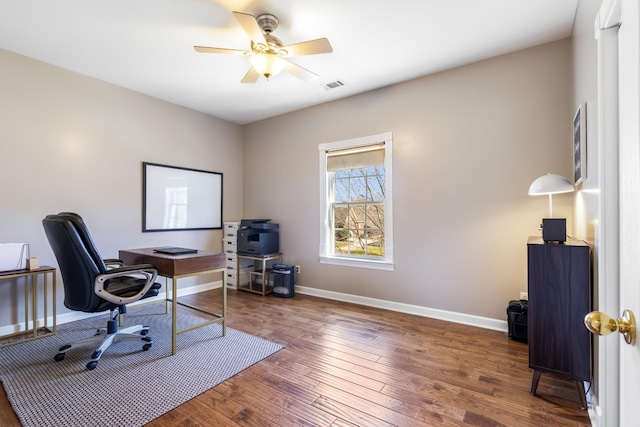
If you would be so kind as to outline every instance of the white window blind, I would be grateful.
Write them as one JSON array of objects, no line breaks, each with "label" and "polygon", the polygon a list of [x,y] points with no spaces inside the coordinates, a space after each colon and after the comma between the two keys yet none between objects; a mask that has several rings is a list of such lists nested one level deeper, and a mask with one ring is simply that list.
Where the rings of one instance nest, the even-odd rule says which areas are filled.
[{"label": "white window blind", "polygon": [[327,151],[327,172],[332,172],[340,170],[362,168],[381,166],[384,165],[385,153],[385,146],[383,142],[382,144],[370,145],[371,146],[353,148],[341,150]]}]

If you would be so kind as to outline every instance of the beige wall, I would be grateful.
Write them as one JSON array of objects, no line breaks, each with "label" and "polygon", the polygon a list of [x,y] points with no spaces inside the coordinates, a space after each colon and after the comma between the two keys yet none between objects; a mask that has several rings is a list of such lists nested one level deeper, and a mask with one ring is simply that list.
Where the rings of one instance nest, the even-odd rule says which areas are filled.
[{"label": "beige wall", "polygon": [[[526,290],[526,238],[537,233],[540,220],[547,212],[547,198],[526,196],[530,182],[547,171],[571,176],[570,119],[570,41],[563,40],[240,127],[218,119],[4,51],[0,51],[0,111],[6,124],[0,128],[2,186],[0,192],[3,202],[0,230],[1,241],[27,241],[42,263],[55,264],[39,221],[48,213],[74,209],[85,217],[104,257],[116,256],[119,248],[170,244],[220,249],[220,232],[140,233],[140,162],[148,161],[224,172],[224,220],[266,216],[281,224],[281,246],[286,263],[303,265],[298,285],[324,290],[503,320],[507,302]],[[318,144],[389,131],[394,133],[394,234],[396,271],[384,272],[318,264]],[[554,197],[554,214],[572,218],[571,196]]]},{"label": "beige wall", "polygon": [[[0,50],[0,148],[0,197],[1,203],[0,242],[28,242],[32,255],[40,258],[41,264],[56,265],[40,222],[45,215],[61,211],[76,211],[85,218],[103,257],[116,257],[118,249],[164,245],[190,246],[221,251],[222,231],[193,231],[141,233],[141,162],[145,161],[222,172],[224,176],[224,220],[242,216],[242,131],[240,126],[200,113],[2,50]],[[10,316],[7,306],[21,299],[21,288],[2,282],[0,305],[0,326],[15,323],[22,317]],[[61,288],[57,298],[62,301]]]},{"label": "beige wall", "polygon": [[587,240],[592,246],[595,242],[595,229],[597,225],[599,216],[599,196],[600,180],[598,168],[598,147],[597,104],[598,89],[597,84],[597,46],[594,34],[594,22],[600,6],[601,1],[581,1],[577,11],[572,38],[572,88],[570,109],[567,113],[568,118],[572,118],[581,103],[586,103],[587,109],[587,178],[579,187],[574,197],[575,201],[574,212],[574,232],[577,237]]},{"label": "beige wall", "polygon": [[[571,67],[571,43],[566,39],[359,95],[244,126],[244,217],[264,217],[280,223],[281,243],[285,263],[303,266],[298,285],[324,290],[504,320],[507,302],[526,290],[526,243],[528,235],[535,235],[541,218],[547,215],[547,198],[527,196],[528,187],[535,178],[549,172],[571,177],[570,73]],[[395,272],[387,272],[318,264],[319,197],[318,144],[381,133],[393,131],[394,238]],[[567,216],[571,228],[571,196],[561,195],[554,197],[554,216]]]}]

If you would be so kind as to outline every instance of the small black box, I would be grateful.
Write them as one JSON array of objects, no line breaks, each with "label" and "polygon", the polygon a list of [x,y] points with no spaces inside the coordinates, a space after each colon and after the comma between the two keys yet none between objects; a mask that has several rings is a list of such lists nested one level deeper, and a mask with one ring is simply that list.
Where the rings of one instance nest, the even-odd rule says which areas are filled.
[{"label": "small black box", "polygon": [[566,242],[566,218],[543,218],[542,221],[542,237],[545,242],[553,241],[560,242]]},{"label": "small black box", "polygon": [[508,323],[508,334],[509,338],[519,341],[526,342],[528,341],[528,300],[511,300],[506,310]]}]

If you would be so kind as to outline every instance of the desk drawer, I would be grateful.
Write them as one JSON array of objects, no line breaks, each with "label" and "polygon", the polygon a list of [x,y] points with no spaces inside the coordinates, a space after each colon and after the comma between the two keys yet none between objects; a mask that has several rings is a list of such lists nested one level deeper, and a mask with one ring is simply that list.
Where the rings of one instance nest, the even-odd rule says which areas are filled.
[{"label": "desk drawer", "polygon": [[174,256],[156,253],[154,253],[152,248],[144,248],[146,249],[123,250],[119,250],[119,257],[126,265],[143,264],[152,264],[157,270],[159,275],[166,277],[170,277],[188,275],[204,271],[213,270],[226,267],[226,258],[224,253],[215,253],[204,251],[199,251],[195,254],[178,255]]}]

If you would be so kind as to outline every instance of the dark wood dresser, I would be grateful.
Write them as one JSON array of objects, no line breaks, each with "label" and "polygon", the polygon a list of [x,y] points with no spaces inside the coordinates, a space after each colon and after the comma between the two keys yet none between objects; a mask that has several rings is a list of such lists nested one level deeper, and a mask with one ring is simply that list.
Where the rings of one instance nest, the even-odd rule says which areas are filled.
[{"label": "dark wood dresser", "polygon": [[583,381],[591,381],[591,335],[584,325],[583,319],[591,310],[591,258],[590,247],[582,241],[570,240],[564,243],[546,243],[539,237],[530,237],[528,241],[528,332],[529,366],[533,371],[531,393],[535,395],[541,373],[552,373],[576,381],[582,407],[586,409],[586,399]]}]

